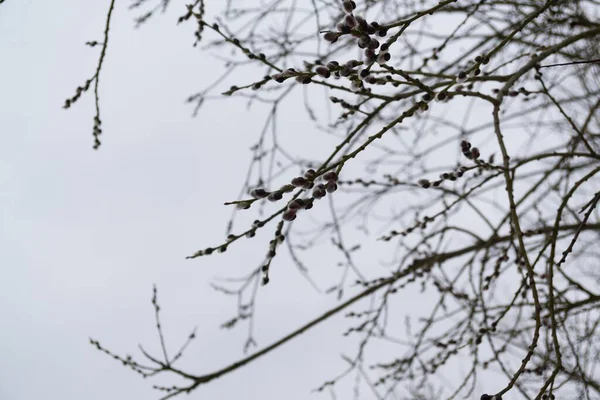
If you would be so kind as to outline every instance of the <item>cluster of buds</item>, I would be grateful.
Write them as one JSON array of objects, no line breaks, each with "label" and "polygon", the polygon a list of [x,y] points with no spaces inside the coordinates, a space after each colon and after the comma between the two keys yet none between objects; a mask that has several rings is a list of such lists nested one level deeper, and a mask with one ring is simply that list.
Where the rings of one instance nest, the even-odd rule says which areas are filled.
[{"label": "cluster of buds", "polygon": [[[521,94],[527,96],[528,96],[532,93],[523,87],[522,87],[517,90],[513,90],[505,91],[504,94],[509,96],[512,97],[516,97],[520,95]],[[500,89],[492,89],[492,93],[497,94],[500,92]]]},{"label": "cluster of buds", "polygon": [[89,89],[92,82],[92,79],[88,79],[85,83],[85,84],[86,85],[77,87],[75,95],[70,98],[66,99],[63,108],[66,109],[70,108],[72,104],[76,102],[81,96],[81,95]]},{"label": "cluster of buds", "polygon": [[282,219],[289,222],[295,220],[297,212],[301,210],[307,210],[313,208],[313,199],[304,199],[298,198],[289,202],[286,209],[282,215]]},{"label": "cluster of buds", "polygon": [[276,255],[276,249],[279,244],[283,243],[285,237],[282,232],[283,226],[283,221],[280,221],[277,226],[274,239],[269,242],[269,249],[267,253],[265,264],[261,267],[262,277],[262,284],[264,285],[268,284],[269,280],[269,270],[271,262]]},{"label": "cluster of buds", "polygon": [[465,140],[462,140],[460,146],[461,144],[461,148],[463,155],[468,158],[473,160],[477,160],[480,156],[480,150],[476,147],[472,147],[471,143]]},{"label": "cluster of buds", "polygon": [[322,177],[324,183],[320,183],[315,186],[312,193],[313,198],[318,199],[325,197],[327,193],[332,193],[336,191],[338,187],[337,186],[338,176],[336,172],[332,171],[325,173]]},{"label": "cluster of buds", "polygon": [[[358,38],[357,45],[364,50],[365,59],[370,63],[377,62],[380,64],[384,64],[390,60],[389,47],[387,43],[380,46],[379,40],[372,36],[376,35],[382,37],[387,36],[387,29],[374,21],[370,23],[366,21],[363,17],[357,16],[353,13],[356,7],[355,1],[347,0],[341,3],[346,16],[336,25],[337,31],[330,31],[325,33],[324,39],[334,44],[343,34],[351,34]],[[379,53],[375,52],[379,48]]]},{"label": "cluster of buds", "polygon": [[440,174],[439,179],[434,181],[431,181],[427,179],[419,179],[418,184],[423,188],[438,187],[442,182],[446,180],[455,181],[463,176],[465,172],[469,170],[469,168],[464,166],[460,166],[454,171]]},{"label": "cluster of buds", "polygon": [[102,134],[101,123],[100,117],[97,114],[94,118],[93,134],[94,138],[94,144],[93,149],[98,149],[101,143],[98,137]]},{"label": "cluster of buds", "polygon": [[489,63],[489,57],[485,56],[476,56],[474,59],[469,61],[471,67],[467,69],[467,71],[463,70],[458,73],[456,78],[456,82],[460,84],[466,82],[468,78],[472,78],[481,74],[481,65],[485,65],[485,64]]},{"label": "cluster of buds", "polygon": [[279,73],[277,73],[271,76],[272,79],[279,83],[282,83],[289,78],[295,77],[296,81],[303,84],[307,84],[311,82],[311,73],[302,72],[298,71],[293,68],[289,68]]}]

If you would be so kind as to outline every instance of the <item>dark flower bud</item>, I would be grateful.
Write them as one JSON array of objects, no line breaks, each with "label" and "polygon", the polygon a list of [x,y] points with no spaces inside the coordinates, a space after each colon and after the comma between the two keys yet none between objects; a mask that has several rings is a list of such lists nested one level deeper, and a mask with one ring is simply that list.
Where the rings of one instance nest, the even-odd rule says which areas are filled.
[{"label": "dark flower bud", "polygon": [[278,73],[273,75],[272,74],[272,79],[279,83],[283,83],[286,78],[283,74]]},{"label": "dark flower bud", "polygon": [[269,277],[265,275],[266,276],[263,276],[262,280],[262,284],[265,285],[267,285],[269,282]]},{"label": "dark flower bud", "polygon": [[336,191],[337,189],[337,183],[336,185],[335,181],[328,181],[326,185],[326,190],[328,193],[332,193]]},{"label": "dark flower bud", "polygon": [[377,30],[372,24],[368,24],[366,28],[366,32],[370,35],[375,34],[375,33]]},{"label": "dark flower bud", "polygon": [[343,23],[347,26],[351,28],[355,28],[358,24],[354,16],[350,15],[346,15],[344,18]]},{"label": "dark flower bud", "polygon": [[282,218],[285,221],[293,221],[296,217],[296,211],[294,210],[289,209],[283,213]]},{"label": "dark flower bud", "polygon": [[[374,50],[372,49],[365,49],[364,54],[365,58],[369,61],[371,61],[375,59],[376,58],[376,54]],[[364,71],[366,71],[365,69]]]},{"label": "dark flower bud", "polygon": [[304,173],[304,177],[309,178],[309,179],[313,177],[316,173],[317,172],[313,169],[309,169]]},{"label": "dark flower bud", "polygon": [[419,185],[424,188],[429,188],[431,184],[431,182],[429,180],[425,179],[420,179],[418,182]]},{"label": "dark flower bud", "polygon": [[315,199],[319,199],[323,197],[325,197],[326,194],[325,185],[321,184],[318,184],[313,190],[313,196]]},{"label": "dark flower bud", "polygon": [[263,198],[269,195],[269,193],[265,190],[261,188],[259,188],[252,190],[250,193],[251,196],[258,199],[261,198]]},{"label": "dark flower bud", "polygon": [[384,37],[387,35],[388,31],[385,29],[380,29],[377,33],[380,37]]},{"label": "dark flower bud", "polygon": [[368,44],[367,46],[369,49],[373,49],[373,50],[378,48],[380,44],[378,40],[374,38],[372,38]]},{"label": "dark flower bud", "polygon": [[323,36],[325,40],[329,41],[330,43],[334,43],[338,40],[339,36],[339,34],[335,32],[330,31],[330,32],[325,33],[324,36]]},{"label": "dark flower bud", "polygon": [[316,199],[320,199],[326,196],[326,191],[324,190],[314,190],[313,193],[313,197]]},{"label": "dark flower bud", "polygon": [[330,171],[328,172],[327,172],[322,176],[323,180],[328,181],[337,181],[339,178],[336,172],[334,171]]},{"label": "dark flower bud", "polygon": [[240,210],[249,209],[251,206],[251,204],[246,202],[241,202],[243,203],[238,203],[236,204],[236,208]]},{"label": "dark flower bud", "polygon": [[378,57],[377,58],[377,62],[380,64],[384,64],[390,60],[391,58],[391,57],[390,53],[386,53],[380,53]]},{"label": "dark flower bud", "polygon": [[470,151],[473,159],[478,159],[480,155],[480,152],[478,148],[477,147],[473,147]]},{"label": "dark flower bud", "polygon": [[370,43],[371,39],[368,35],[364,35],[360,37],[357,42],[360,47],[363,48],[367,46]]},{"label": "dark flower bud", "polygon": [[265,265],[262,266],[261,269],[262,272],[267,272],[269,268],[269,266],[265,264]]},{"label": "dark flower bud", "polygon": [[480,400],[492,400],[492,396],[491,396],[487,394],[482,394],[480,398]]},{"label": "dark flower bud", "polygon": [[296,187],[303,187],[307,182],[306,178],[302,177],[297,177],[292,179],[291,184]]},{"label": "dark flower bud", "polygon": [[468,141],[464,140],[462,140],[460,144],[461,148],[464,149],[468,150],[471,146],[471,145]]},{"label": "dark flower bud", "polygon": [[284,194],[280,191],[275,191],[271,193],[270,193],[268,197],[268,200],[272,202],[275,202],[282,199],[283,195]]},{"label": "dark flower bud", "polygon": [[316,73],[321,76],[325,78],[329,78],[331,76],[331,72],[330,71],[327,67],[323,66],[320,66],[315,69],[315,71]]},{"label": "dark flower bud", "polygon": [[364,78],[364,81],[370,84],[375,84],[377,81],[376,77],[372,75],[368,75],[368,76]]},{"label": "dark flower bud", "polygon": [[381,45],[380,50],[383,52],[387,52],[389,49],[389,44],[386,42]]},{"label": "dark flower bud", "polygon": [[348,34],[351,32],[352,28],[346,24],[342,22],[337,24],[336,27],[340,33],[341,32],[343,34]]},{"label": "dark flower bud", "polygon": [[306,190],[310,189],[314,187],[314,183],[309,181],[307,181],[303,186],[302,188]]},{"label": "dark flower bud", "polygon": [[294,186],[292,185],[285,185],[280,188],[280,190],[281,192],[286,193],[292,192],[294,190]]},{"label": "dark flower bud", "polygon": [[304,205],[304,201],[301,199],[295,199],[294,201],[290,202],[289,206],[288,204],[288,209],[291,210],[297,210],[301,209]]},{"label": "dark flower bud", "polygon": [[352,13],[352,12],[356,7],[356,3],[355,5],[354,1],[347,0],[343,2],[343,8],[346,13]]},{"label": "dark flower bud", "polygon": [[361,30],[366,32],[368,27],[368,24],[365,19],[359,16],[357,16],[355,17],[359,25],[359,27]]},{"label": "dark flower bud", "polygon": [[304,209],[307,210],[311,209],[312,207],[313,209],[313,199],[309,199],[305,201]]},{"label": "dark flower bud", "polygon": [[352,67],[348,66],[349,65],[344,65],[340,71],[340,73],[339,71],[340,76],[345,77],[350,75],[352,71]]},{"label": "dark flower bud", "polygon": [[256,233],[254,229],[246,233],[246,237],[249,238],[255,237]]},{"label": "dark flower bud", "polygon": [[429,93],[425,93],[422,98],[422,100],[426,102],[430,102],[433,98],[431,94]]}]

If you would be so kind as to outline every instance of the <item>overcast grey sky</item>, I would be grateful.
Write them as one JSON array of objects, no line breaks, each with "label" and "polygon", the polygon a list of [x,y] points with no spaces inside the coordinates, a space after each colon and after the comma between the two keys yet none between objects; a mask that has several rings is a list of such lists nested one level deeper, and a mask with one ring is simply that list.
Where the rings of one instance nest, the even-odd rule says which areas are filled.
[{"label": "overcast grey sky", "polygon": [[[222,103],[209,103],[198,118],[191,119],[191,109],[183,103],[186,96],[209,82],[221,65],[191,46],[193,26],[176,27],[175,22],[182,9],[180,4],[142,29],[134,29],[127,2],[117,1],[101,88],[104,135],[101,150],[92,151],[93,99],[90,92],[68,111],[61,109],[65,99],[94,72],[99,48],[84,47],[84,41],[101,39],[108,1],[59,0],[55,1],[11,0],[0,6],[0,274],[0,398],[9,400],[50,399],[150,399],[159,397],[150,384],[95,350],[87,343],[90,335],[118,353],[138,355],[137,343],[158,351],[150,300],[152,284],[157,282],[168,344],[177,348],[194,326],[198,326],[198,338],[182,362],[196,373],[210,372],[241,357],[246,330],[220,331],[219,324],[236,313],[234,301],[213,292],[207,284],[214,276],[225,276],[250,260],[260,261],[266,247],[248,244],[222,256],[190,261],[183,258],[201,247],[221,241],[229,212],[221,203],[234,199],[244,178],[252,135],[239,135],[240,120],[248,132],[259,128],[264,116],[239,109],[234,118],[222,110]],[[321,352],[339,340],[340,329],[318,329],[252,366],[197,390],[190,399],[269,398],[303,399],[325,379],[344,365],[336,351]],[[264,345],[324,310],[331,301],[316,296],[295,271],[278,278],[278,285],[269,285],[259,299],[256,328],[259,345]]]},{"label": "overcast grey sky", "polygon": [[[94,73],[99,49],[84,46],[85,41],[101,39],[109,0],[7,0],[0,9],[0,400],[59,399],[155,399],[161,395],[150,388],[153,383],[175,383],[171,379],[148,382],[92,348],[88,342],[90,336],[117,353],[138,356],[137,343],[156,353],[159,349],[150,300],[153,283],[157,283],[168,347],[176,350],[195,325],[198,337],[181,362],[191,373],[208,373],[241,358],[246,330],[221,331],[219,325],[236,314],[235,301],[211,290],[208,283],[216,277],[234,276],[257,266],[265,254],[269,232],[222,255],[192,260],[183,259],[199,249],[222,242],[230,211],[222,202],[235,199],[245,176],[251,147],[268,111],[258,106],[248,111],[239,100],[207,102],[196,119],[191,117],[192,108],[184,103],[185,97],[211,83],[223,66],[209,54],[192,47],[194,25],[175,26],[183,10],[183,2],[175,2],[168,13],[135,30],[127,1],[116,1],[108,50],[100,84],[103,126],[102,146],[98,152],[92,149],[93,96],[90,92],[65,112],[63,102]],[[331,396],[309,392],[345,368],[340,353],[353,350],[353,339],[340,339],[347,326],[339,316],[327,327],[318,327],[250,366],[195,390],[190,399],[323,399]],[[260,289],[255,325],[259,347],[267,345],[336,303],[335,297],[318,295],[285,258],[278,260],[272,274],[276,282]],[[298,150],[307,137],[305,114],[284,110],[286,139]],[[337,258],[319,253],[312,266],[318,274],[336,264]],[[428,303],[425,295],[416,302],[410,288],[406,295],[408,313]],[[336,140],[325,137],[311,151],[328,151]],[[369,254],[369,268],[379,260]],[[461,119],[460,107],[451,110]],[[345,399],[342,389],[338,398]]]}]

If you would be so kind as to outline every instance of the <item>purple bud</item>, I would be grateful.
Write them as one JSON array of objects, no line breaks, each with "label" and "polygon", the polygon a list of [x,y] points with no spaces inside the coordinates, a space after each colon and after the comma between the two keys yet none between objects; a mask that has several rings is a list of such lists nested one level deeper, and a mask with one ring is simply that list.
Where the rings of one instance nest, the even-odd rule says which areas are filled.
[{"label": "purple bud", "polygon": [[429,180],[425,179],[420,179],[418,182],[419,185],[424,188],[429,188],[431,184],[431,182]]},{"label": "purple bud", "polygon": [[391,55],[388,53],[380,53],[378,57],[377,58],[377,62],[381,65],[386,63],[391,59]]},{"label": "purple bud", "polygon": [[350,14],[356,7],[356,3],[355,5],[354,1],[347,0],[343,2],[343,8],[346,13]]},{"label": "purple bud", "polygon": [[268,200],[272,202],[275,202],[282,199],[283,195],[284,194],[280,191],[275,191],[271,193],[270,193],[268,197]]},{"label": "purple bud", "polygon": [[309,199],[305,201],[304,209],[307,210],[311,209],[313,206],[313,199]]},{"label": "purple bud", "polygon": [[371,39],[367,46],[370,49],[376,49],[378,48],[380,44],[378,40],[374,38],[371,38]]},{"label": "purple bud", "polygon": [[364,81],[370,84],[375,84],[377,81],[376,77],[372,75],[368,75],[368,76],[364,78]]},{"label": "purple bud", "polygon": [[473,147],[471,150],[471,155],[473,159],[478,159],[480,156],[480,152],[478,148],[477,147]]},{"label": "purple bud", "polygon": [[337,181],[339,178],[336,172],[334,171],[330,171],[328,172],[327,172],[322,176],[323,180],[328,181]]},{"label": "purple bud", "polygon": [[351,15],[346,15],[344,18],[343,23],[349,27],[351,28],[355,28],[358,24],[357,20]]},{"label": "purple bud", "polygon": [[282,216],[282,219],[286,221],[293,221],[296,217],[296,211],[294,210],[288,209],[290,210],[285,211]]},{"label": "purple bud", "polygon": [[325,185],[321,184],[318,184],[313,190],[313,197],[317,199],[319,199],[323,197],[325,197],[326,194]]},{"label": "purple bud", "polygon": [[280,190],[281,192],[286,193],[292,192],[294,190],[294,186],[292,185],[285,185],[280,188]]},{"label": "purple bud", "polygon": [[251,196],[258,199],[261,198],[263,198],[269,195],[269,193],[263,189],[262,188],[259,188],[252,190],[250,193]]},{"label": "purple bud", "polygon": [[304,201],[301,199],[296,199],[289,203],[288,208],[290,210],[298,210],[304,206]]},{"label": "purple bud", "polygon": [[297,177],[292,179],[291,184],[296,187],[303,187],[307,182],[307,180],[303,177]]},{"label": "purple bud", "polygon": [[283,75],[284,74],[278,73],[271,76],[271,78],[277,82],[280,83],[285,82],[283,81],[287,78]]},{"label": "purple bud", "polygon": [[329,78],[331,76],[331,72],[330,71],[327,67],[323,66],[320,66],[315,69],[315,71],[316,73],[321,76],[325,78]]},{"label": "purple bud", "polygon": [[311,179],[309,178],[313,178],[316,173],[317,172],[313,169],[309,169],[305,172],[304,177]]},{"label": "purple bud", "polygon": [[345,77],[350,75],[352,71],[352,67],[348,66],[349,65],[344,65],[339,73],[340,73],[341,76]]},{"label": "purple bud", "polygon": [[328,181],[326,185],[326,190],[328,193],[332,193],[336,191],[337,189],[337,183],[336,185],[335,181]]},{"label": "purple bud", "polygon": [[367,35],[362,35],[358,40],[358,45],[362,48],[366,47],[370,42],[371,38]]},{"label": "purple bud", "polygon": [[316,199],[320,199],[326,196],[326,191],[324,190],[317,190],[313,191],[313,197]]}]

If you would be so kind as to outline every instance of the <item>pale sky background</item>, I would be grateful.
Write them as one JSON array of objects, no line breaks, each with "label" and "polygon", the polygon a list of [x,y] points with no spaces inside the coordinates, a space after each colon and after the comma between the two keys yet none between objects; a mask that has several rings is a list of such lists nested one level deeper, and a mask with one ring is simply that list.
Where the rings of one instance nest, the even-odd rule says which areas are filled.
[{"label": "pale sky background", "polygon": [[[252,145],[268,112],[260,107],[247,112],[240,101],[208,102],[195,120],[184,98],[212,82],[223,66],[211,56],[192,47],[194,23],[176,27],[177,17],[183,13],[183,2],[174,2],[166,15],[160,15],[143,28],[135,30],[128,1],[117,0],[100,88],[104,134],[99,152],[92,149],[93,92],[85,95],[68,111],[61,109],[64,102],[95,70],[99,49],[84,46],[87,40],[101,41],[109,0],[6,0],[0,10],[0,400],[61,399],[157,399],[162,394],[151,389],[153,383],[178,383],[170,379],[147,381],[96,350],[87,342],[90,336],[117,353],[139,356],[138,342],[158,355],[159,346],[150,299],[153,283],[157,283],[167,343],[173,353],[196,325],[198,337],[181,361],[192,374],[209,373],[241,358],[247,330],[222,331],[218,326],[235,314],[235,301],[211,290],[208,283],[217,276],[231,276],[257,266],[265,253],[270,231],[260,241],[247,241],[224,254],[190,261],[183,258],[201,248],[221,243],[231,210],[221,203],[235,199],[244,178]],[[348,326],[339,316],[326,326],[315,329],[251,365],[199,388],[185,399],[329,399],[329,395],[309,392],[344,369],[341,352],[352,354],[353,340],[340,338]],[[255,333],[260,348],[270,343],[337,303],[334,297],[318,296],[289,262],[277,262],[272,284],[259,290]],[[287,139],[299,141],[306,123],[305,113],[285,113]],[[326,256],[314,258],[316,270],[337,261]],[[331,138],[319,143],[324,152],[336,141]],[[407,307],[418,311],[413,300]],[[341,386],[351,390],[351,382]],[[345,399],[343,389],[337,398]]]},{"label": "pale sky background", "polygon": [[[195,120],[183,99],[209,82],[222,64],[191,46],[193,24],[178,28],[175,23],[183,4],[174,3],[171,11],[141,29],[134,29],[127,1],[117,1],[112,24],[110,43],[101,79],[103,145],[99,151],[92,151],[93,95],[87,94],[67,112],[60,107],[94,71],[99,48],[84,47],[86,40],[101,40],[109,1],[60,0],[56,1],[9,0],[0,7],[0,331],[0,400],[60,399],[154,399],[160,396],[147,381],[92,348],[87,340],[91,336],[118,353],[139,355],[138,342],[155,352],[159,349],[150,300],[153,282],[158,284],[167,342],[174,350],[197,325],[198,337],[182,361],[194,373],[208,373],[241,357],[246,330],[224,331],[218,326],[235,313],[235,301],[216,293],[207,285],[212,277],[234,275],[239,266],[257,265],[266,250],[263,244],[242,246],[221,256],[189,261],[184,257],[205,246],[221,242],[230,211],[221,204],[236,197],[244,177],[251,143],[265,116],[238,109],[233,119],[218,103],[209,103]],[[207,385],[185,398],[205,399],[264,398],[306,399],[311,390],[345,366],[336,351],[324,351],[337,342],[345,324],[336,329],[317,329],[251,366]],[[262,289],[257,314],[255,337],[264,346],[322,311],[335,302],[316,295],[295,270],[278,278],[279,283]]]}]

